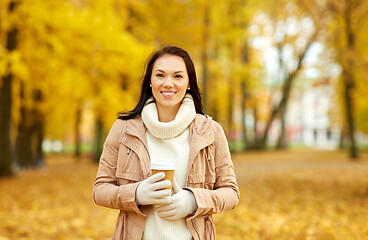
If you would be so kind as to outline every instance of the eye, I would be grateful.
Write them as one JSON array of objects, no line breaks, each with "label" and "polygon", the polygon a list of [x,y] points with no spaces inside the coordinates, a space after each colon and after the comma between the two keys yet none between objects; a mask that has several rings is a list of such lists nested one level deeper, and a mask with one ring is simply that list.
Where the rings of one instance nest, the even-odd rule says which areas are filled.
[{"label": "eye", "polygon": [[157,72],[156,77],[160,78],[164,77],[164,75],[160,73],[158,73]]},{"label": "eye", "polygon": [[183,78],[183,76],[178,74],[179,75],[175,75],[175,78]]}]

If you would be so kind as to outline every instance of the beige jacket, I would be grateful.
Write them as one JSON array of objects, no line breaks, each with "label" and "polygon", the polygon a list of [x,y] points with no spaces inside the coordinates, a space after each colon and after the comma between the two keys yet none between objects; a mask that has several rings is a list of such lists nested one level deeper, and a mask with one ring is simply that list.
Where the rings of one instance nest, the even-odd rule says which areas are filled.
[{"label": "beige jacket", "polygon": [[[148,206],[138,206],[135,202],[135,191],[140,182],[151,175],[150,170],[150,161],[145,133],[146,129],[141,117],[129,120],[117,120],[108,134],[100,160],[99,167],[93,188],[94,201],[99,205],[120,210],[114,235],[114,239],[142,240]],[[215,229],[212,214],[235,208],[239,200],[239,192],[226,137],[220,125],[209,117],[197,114],[194,120],[189,126],[189,132],[190,151],[187,172],[186,189],[192,191],[195,197],[198,208],[196,212],[186,218],[187,225],[195,240],[215,239]]]}]

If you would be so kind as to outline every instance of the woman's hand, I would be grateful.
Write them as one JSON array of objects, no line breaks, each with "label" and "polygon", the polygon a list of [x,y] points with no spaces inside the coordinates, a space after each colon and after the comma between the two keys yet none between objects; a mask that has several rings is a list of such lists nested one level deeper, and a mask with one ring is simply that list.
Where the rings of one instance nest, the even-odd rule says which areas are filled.
[{"label": "woman's hand", "polygon": [[138,205],[152,205],[150,204],[159,205],[168,204],[170,201],[171,191],[165,188],[171,187],[171,183],[169,180],[159,181],[165,177],[165,174],[162,172],[159,173],[155,174],[144,180],[139,184],[136,190],[136,196],[135,200]]},{"label": "woman's hand", "polygon": [[197,209],[198,207],[194,196],[192,192],[188,190],[183,189],[179,187],[174,178],[173,190],[174,194],[169,198],[171,199],[169,203],[164,205],[159,206],[155,206],[155,210],[157,211],[159,216],[167,220],[177,220],[181,218],[183,218],[189,215],[194,213]]}]

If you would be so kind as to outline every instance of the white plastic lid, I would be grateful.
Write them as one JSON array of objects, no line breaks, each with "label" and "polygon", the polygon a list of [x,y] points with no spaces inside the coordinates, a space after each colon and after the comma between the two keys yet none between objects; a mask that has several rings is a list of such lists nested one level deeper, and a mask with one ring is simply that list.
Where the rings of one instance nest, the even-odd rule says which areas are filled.
[{"label": "white plastic lid", "polygon": [[151,169],[158,170],[175,170],[175,165],[170,161],[166,161],[162,162],[155,162],[151,163]]}]

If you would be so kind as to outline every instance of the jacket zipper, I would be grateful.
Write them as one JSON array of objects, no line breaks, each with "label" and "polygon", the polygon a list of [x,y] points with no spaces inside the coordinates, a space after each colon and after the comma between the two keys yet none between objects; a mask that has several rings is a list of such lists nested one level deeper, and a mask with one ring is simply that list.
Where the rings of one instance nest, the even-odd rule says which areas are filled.
[{"label": "jacket zipper", "polygon": [[194,223],[194,219],[191,219],[192,224],[195,231],[198,236],[198,239],[200,239],[200,236],[196,227]]}]

